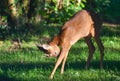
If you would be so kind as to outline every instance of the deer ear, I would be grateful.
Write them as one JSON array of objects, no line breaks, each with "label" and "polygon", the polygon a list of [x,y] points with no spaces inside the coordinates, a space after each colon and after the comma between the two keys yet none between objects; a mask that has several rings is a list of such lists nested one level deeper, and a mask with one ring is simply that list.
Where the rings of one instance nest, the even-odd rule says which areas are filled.
[{"label": "deer ear", "polygon": [[49,45],[45,44],[42,45],[43,49],[47,50],[51,47]]}]

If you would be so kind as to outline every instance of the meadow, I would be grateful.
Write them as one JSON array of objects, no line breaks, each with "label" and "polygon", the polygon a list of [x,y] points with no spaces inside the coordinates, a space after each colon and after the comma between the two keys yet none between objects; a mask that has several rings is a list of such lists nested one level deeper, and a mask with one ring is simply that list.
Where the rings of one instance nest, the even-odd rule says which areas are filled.
[{"label": "meadow", "polygon": [[[22,41],[22,48],[17,50],[9,51],[8,50],[11,45],[10,40],[6,40],[2,42],[4,43],[0,43],[0,81],[116,81],[120,81],[120,25],[111,24],[107,24],[105,23],[101,31],[101,39],[104,45],[105,49],[104,63],[104,67],[103,69],[99,69],[99,63],[100,55],[99,50],[96,44],[93,39],[94,44],[96,48],[96,50],[94,54],[94,56],[90,65],[89,69],[87,71],[84,67],[88,56],[88,48],[85,42],[84,43],[84,39],[79,40],[75,45],[74,44],[70,50],[65,67],[65,71],[63,75],[60,74],[60,65],[56,72],[54,77],[53,80],[49,80],[49,76],[51,73],[56,61],[56,58],[49,58],[45,57],[43,52],[38,49],[37,48],[35,44],[41,39],[43,38],[38,36],[32,36],[30,41]],[[50,30],[50,32],[46,32],[42,35],[48,38],[50,33],[55,34],[59,31],[59,28],[55,29],[54,28],[56,27],[53,27],[54,30]]]}]

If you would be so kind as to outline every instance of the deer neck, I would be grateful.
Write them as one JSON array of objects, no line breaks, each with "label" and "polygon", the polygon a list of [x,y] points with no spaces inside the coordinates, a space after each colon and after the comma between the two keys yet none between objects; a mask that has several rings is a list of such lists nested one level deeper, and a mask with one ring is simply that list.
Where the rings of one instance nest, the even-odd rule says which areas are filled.
[{"label": "deer neck", "polygon": [[59,34],[58,36],[55,36],[49,44],[49,45],[53,46],[51,45],[57,45],[58,47],[60,40]]}]

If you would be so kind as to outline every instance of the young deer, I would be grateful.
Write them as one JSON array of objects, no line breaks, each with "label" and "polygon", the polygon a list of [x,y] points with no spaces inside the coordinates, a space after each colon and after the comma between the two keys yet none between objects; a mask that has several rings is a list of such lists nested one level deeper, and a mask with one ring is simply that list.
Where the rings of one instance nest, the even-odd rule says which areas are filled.
[{"label": "young deer", "polygon": [[[88,46],[89,50],[89,54],[85,68],[89,68],[88,67],[93,56],[93,54],[95,50],[95,48],[91,40],[91,37],[95,37],[94,38],[99,47],[101,56],[100,57],[100,68],[104,67],[103,66],[104,49],[103,45],[100,39],[100,30],[102,25],[102,21],[101,20],[98,16],[97,14],[89,12],[87,10],[83,10],[79,12],[78,12],[68,21],[63,25],[61,33],[55,37],[53,39],[49,44],[38,45],[37,44],[38,48],[42,48],[48,52],[49,54],[46,55],[49,57],[57,57],[58,55],[58,59],[52,72],[50,76],[51,80],[52,79],[56,70],[61,63],[62,61],[61,74],[64,72],[64,68],[65,64],[68,54],[69,51],[72,45],[76,43],[79,39],[84,38],[85,38],[85,40]],[[58,46],[62,47],[61,48],[61,51],[60,48]]]}]

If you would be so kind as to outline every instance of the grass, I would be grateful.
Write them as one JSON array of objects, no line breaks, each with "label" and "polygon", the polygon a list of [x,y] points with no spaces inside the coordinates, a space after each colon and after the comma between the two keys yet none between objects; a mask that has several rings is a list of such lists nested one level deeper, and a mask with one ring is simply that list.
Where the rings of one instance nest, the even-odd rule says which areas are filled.
[{"label": "grass", "polygon": [[[38,41],[29,41],[25,42],[24,40],[22,48],[18,50],[9,52],[7,49],[11,46],[11,44],[9,40],[7,40],[0,44],[0,81],[116,81],[120,81],[120,26],[118,25],[113,26],[104,24],[101,34],[101,39],[105,47],[104,67],[104,69],[100,70],[99,67],[99,61],[100,57],[99,50],[95,42],[94,44],[97,48],[95,52],[94,56],[89,69],[87,70],[84,69],[84,66],[86,62],[86,60],[88,56],[88,48],[83,39],[78,42],[74,45],[72,47],[69,53],[66,64],[65,69],[65,71],[63,75],[60,75],[60,65],[56,72],[53,80],[49,80],[49,76],[54,66],[56,59],[57,58],[46,58],[43,53],[36,48],[35,43]],[[54,29],[57,31],[59,30]]]}]

